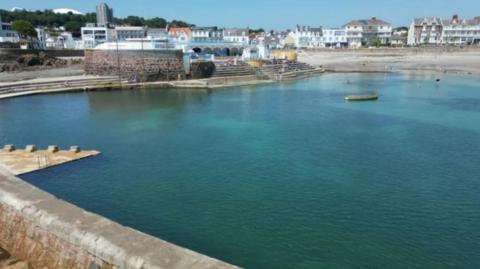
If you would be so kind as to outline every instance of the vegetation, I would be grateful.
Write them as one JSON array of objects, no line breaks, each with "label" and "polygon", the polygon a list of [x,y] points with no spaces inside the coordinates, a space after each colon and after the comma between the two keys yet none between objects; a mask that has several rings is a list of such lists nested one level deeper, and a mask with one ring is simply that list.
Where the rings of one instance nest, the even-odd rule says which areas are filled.
[{"label": "vegetation", "polygon": [[28,21],[22,20],[17,20],[13,22],[12,26],[13,30],[17,32],[22,38],[28,38],[26,39],[38,37],[37,36],[37,33],[35,29],[32,24]]},{"label": "vegetation", "polygon": [[394,28],[393,31],[409,31],[409,28],[405,26],[401,26],[401,27]]},{"label": "vegetation", "polygon": [[195,26],[195,25],[184,22],[185,21],[174,20],[170,22],[162,18],[156,17],[150,19],[146,19],[142,17],[136,16],[129,16],[126,18],[115,18],[114,20],[114,24],[120,25],[141,26],[146,26],[152,28],[165,28],[166,26],[177,27],[191,27]]},{"label": "vegetation", "polygon": [[371,40],[369,44],[370,47],[378,47],[385,46],[385,44],[383,44],[381,40],[377,39],[373,40]]},{"label": "vegetation", "polygon": [[265,31],[263,28],[258,28],[260,29],[249,29],[249,34],[252,35],[258,35],[266,32]]},{"label": "vegetation", "polygon": [[[20,20],[28,22],[34,26],[42,26],[51,29],[63,26],[75,36],[80,36],[80,28],[84,26],[87,23],[96,23],[96,13],[88,13],[84,15],[77,15],[72,13],[62,14],[55,14],[52,10],[36,11],[9,11],[0,9],[0,16],[4,22],[16,21]],[[142,26],[147,26],[153,28],[164,28],[168,25],[178,27],[182,27],[195,26],[183,21],[174,20],[170,22],[162,18],[157,17],[149,19],[146,19],[142,17],[134,16],[129,16],[126,18],[114,18],[113,23],[119,25]]]},{"label": "vegetation", "polygon": [[5,23],[6,22],[21,20],[29,21],[32,25],[37,26],[52,27],[50,28],[63,26],[69,22],[79,22],[82,26],[86,23],[91,23],[96,22],[96,17],[95,13],[89,13],[85,15],[76,15],[71,13],[67,14],[55,14],[52,10],[38,11],[15,11],[13,12],[4,10],[0,10],[0,15]]}]

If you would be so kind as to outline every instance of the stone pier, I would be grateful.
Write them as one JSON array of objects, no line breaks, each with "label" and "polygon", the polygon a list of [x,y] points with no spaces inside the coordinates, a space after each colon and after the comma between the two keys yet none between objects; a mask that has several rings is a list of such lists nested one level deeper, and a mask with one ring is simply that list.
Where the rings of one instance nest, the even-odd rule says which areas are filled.
[{"label": "stone pier", "polygon": [[0,151],[0,167],[2,167],[14,175],[19,175],[58,165],[98,155],[101,152],[94,150],[82,151],[78,146],[73,146],[68,150],[59,150],[57,146],[52,145],[45,150],[37,150],[36,145],[28,145],[23,149],[16,149],[14,145],[5,145]]},{"label": "stone pier", "polygon": [[25,182],[0,168],[0,249],[6,250],[11,256],[28,263],[28,268],[39,269],[114,269],[118,268],[149,269],[232,269],[237,267],[172,244],[145,234],[84,210],[57,198]]}]

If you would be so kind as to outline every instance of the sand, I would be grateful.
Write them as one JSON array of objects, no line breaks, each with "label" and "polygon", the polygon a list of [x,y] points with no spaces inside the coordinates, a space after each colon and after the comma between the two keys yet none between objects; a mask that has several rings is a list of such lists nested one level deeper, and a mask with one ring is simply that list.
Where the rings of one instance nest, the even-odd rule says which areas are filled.
[{"label": "sand", "polygon": [[383,72],[387,71],[398,72],[433,72],[455,74],[480,75],[480,48],[462,51],[446,52],[438,50],[431,50],[421,51],[410,49],[383,49],[377,50],[373,49],[351,50],[331,50],[309,51],[303,51],[299,53],[299,61],[305,62],[310,64],[325,67],[328,71],[345,72]]}]

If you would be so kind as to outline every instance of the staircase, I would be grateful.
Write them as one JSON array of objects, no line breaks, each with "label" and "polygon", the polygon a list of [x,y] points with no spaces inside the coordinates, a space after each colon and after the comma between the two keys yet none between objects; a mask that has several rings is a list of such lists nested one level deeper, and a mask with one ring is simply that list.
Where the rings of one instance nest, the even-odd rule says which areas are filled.
[{"label": "staircase", "polygon": [[221,61],[223,62],[215,62],[215,71],[212,77],[228,77],[241,76],[256,75],[256,69],[244,62],[240,61],[237,62],[236,65],[225,62]]},{"label": "staircase", "polygon": [[50,81],[41,82],[35,81],[31,81],[8,83],[0,83],[0,95],[7,94],[12,94],[32,91],[49,90],[59,90],[67,88],[88,88],[95,87],[99,88],[104,87],[113,86],[119,83],[118,77],[94,77],[84,78],[67,78]]},{"label": "staircase", "polygon": [[260,69],[263,73],[272,79],[281,80],[293,78],[297,78],[303,76],[307,76],[323,72],[323,70],[312,66],[308,64],[300,62],[288,61],[275,62],[271,61],[271,62],[264,64]]}]

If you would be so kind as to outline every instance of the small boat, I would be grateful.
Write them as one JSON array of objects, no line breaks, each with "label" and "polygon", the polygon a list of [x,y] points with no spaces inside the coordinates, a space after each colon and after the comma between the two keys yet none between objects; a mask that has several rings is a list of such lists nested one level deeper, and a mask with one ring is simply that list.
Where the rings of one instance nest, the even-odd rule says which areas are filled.
[{"label": "small boat", "polygon": [[347,101],[371,101],[378,100],[379,98],[379,96],[375,94],[376,95],[356,95],[346,96],[344,99]]}]

